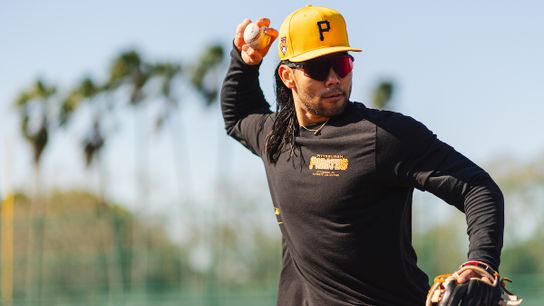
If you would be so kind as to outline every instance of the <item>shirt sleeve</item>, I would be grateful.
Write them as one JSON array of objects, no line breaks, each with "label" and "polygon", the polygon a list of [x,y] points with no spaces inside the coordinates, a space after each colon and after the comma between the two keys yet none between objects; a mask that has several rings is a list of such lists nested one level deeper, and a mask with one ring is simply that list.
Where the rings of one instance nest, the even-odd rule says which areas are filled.
[{"label": "shirt sleeve", "polygon": [[441,141],[421,123],[409,117],[394,113],[390,113],[384,120],[384,124],[378,130],[378,149],[385,154],[377,160],[389,170],[392,176],[399,184],[430,192],[462,211],[466,216],[469,245],[468,259],[484,261],[497,269],[500,263],[500,255],[503,243],[504,219],[504,199],[501,191],[488,173],[450,146]]},{"label": "shirt sleeve", "polygon": [[263,152],[265,139],[265,125],[269,120],[271,113],[270,106],[266,101],[259,83],[259,70],[260,64],[254,66],[245,64],[242,59],[239,51],[233,46],[231,53],[231,62],[221,89],[221,106],[227,134],[234,138],[256,155],[261,156]]}]

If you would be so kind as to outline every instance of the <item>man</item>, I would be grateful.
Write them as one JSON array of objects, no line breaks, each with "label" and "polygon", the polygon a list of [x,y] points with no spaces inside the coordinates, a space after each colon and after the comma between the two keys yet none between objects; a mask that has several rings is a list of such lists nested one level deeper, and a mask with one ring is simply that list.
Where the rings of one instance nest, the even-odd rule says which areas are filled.
[{"label": "man", "polygon": [[[265,32],[273,38],[261,51],[250,48],[243,39],[244,28],[251,22],[246,18],[237,28],[231,62],[221,93],[222,110],[228,134],[233,137],[263,160],[279,226],[283,237],[282,269],[280,279],[277,306],[396,305],[423,305],[429,288],[428,277],[416,265],[417,258],[411,243],[411,218],[412,196],[414,188],[431,192],[466,213],[470,244],[467,265],[483,267],[492,271],[498,269],[503,239],[503,198],[500,190],[486,172],[439,139],[422,124],[409,117],[397,113],[375,110],[349,100],[352,84],[353,57],[347,52],[362,50],[350,47],[344,18],[336,11],[324,7],[308,6],[291,13],[281,25],[279,33],[270,27]],[[271,112],[259,85],[259,66],[274,39],[278,38],[278,53],[281,61],[275,72],[277,103],[277,112]],[[473,269],[464,269],[456,282],[461,284],[472,278],[486,278]],[[479,293],[472,304],[478,305],[488,293]],[[270,21],[263,17],[257,25],[269,27]]]}]

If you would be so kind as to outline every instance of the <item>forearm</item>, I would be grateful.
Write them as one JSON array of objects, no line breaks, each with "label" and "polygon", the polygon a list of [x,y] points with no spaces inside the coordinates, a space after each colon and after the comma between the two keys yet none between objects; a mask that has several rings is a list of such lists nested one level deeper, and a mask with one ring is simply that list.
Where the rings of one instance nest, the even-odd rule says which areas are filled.
[{"label": "forearm", "polygon": [[503,243],[504,217],[504,200],[501,190],[485,171],[450,147],[451,152],[447,156],[425,182],[425,188],[465,213],[467,224],[467,233],[469,237],[469,243],[468,259],[483,261],[491,265],[494,269],[498,269],[500,262],[500,255]]},{"label": "forearm", "polygon": [[500,256],[503,243],[504,219],[504,199],[501,191],[492,179],[485,172],[477,178],[473,179],[472,185],[465,198],[464,207],[467,223],[467,232],[470,244],[469,246],[468,259],[473,260],[480,260],[488,263],[497,270],[500,264]]},{"label": "forearm", "polygon": [[225,79],[222,86],[221,95],[221,106],[226,129],[228,134],[232,136],[236,126],[241,120],[251,114],[257,113],[261,114],[270,112],[269,105],[265,99],[259,83],[259,69],[260,65],[246,65],[241,58],[239,51],[234,46],[231,55],[231,62]]}]

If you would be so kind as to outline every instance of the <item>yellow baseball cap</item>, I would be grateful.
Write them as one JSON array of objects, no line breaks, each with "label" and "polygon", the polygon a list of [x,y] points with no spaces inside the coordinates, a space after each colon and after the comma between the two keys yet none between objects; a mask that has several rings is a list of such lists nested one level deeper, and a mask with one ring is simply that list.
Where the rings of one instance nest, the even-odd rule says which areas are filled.
[{"label": "yellow baseball cap", "polygon": [[328,8],[309,5],[295,11],[286,17],[280,27],[278,45],[278,54],[281,60],[288,60],[292,62],[301,62],[325,55],[338,52],[349,51],[361,52],[361,49],[350,47],[345,20],[339,12]]}]

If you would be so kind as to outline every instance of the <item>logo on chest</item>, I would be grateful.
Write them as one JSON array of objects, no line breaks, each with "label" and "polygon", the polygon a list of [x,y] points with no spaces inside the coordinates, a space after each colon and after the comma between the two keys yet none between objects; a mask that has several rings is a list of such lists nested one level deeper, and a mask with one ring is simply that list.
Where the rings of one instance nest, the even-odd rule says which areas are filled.
[{"label": "logo on chest", "polygon": [[312,170],[312,175],[317,176],[340,176],[341,172],[348,170],[349,160],[345,156],[341,155],[318,154],[310,158],[309,169]]}]

